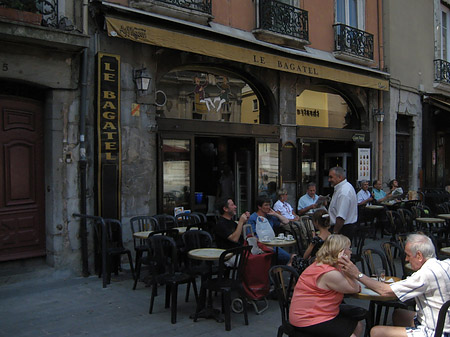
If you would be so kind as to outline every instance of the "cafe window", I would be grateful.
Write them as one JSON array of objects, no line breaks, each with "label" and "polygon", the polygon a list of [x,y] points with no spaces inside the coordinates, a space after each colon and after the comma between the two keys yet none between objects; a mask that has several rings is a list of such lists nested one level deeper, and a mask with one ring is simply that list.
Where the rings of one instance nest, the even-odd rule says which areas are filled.
[{"label": "cafe window", "polygon": [[157,85],[157,90],[163,91],[167,98],[166,104],[158,108],[158,113],[164,118],[194,119],[208,121],[216,121],[242,123],[259,124],[259,101],[251,86],[241,79],[229,75],[225,73],[188,70],[174,71],[168,73],[161,79]]},{"label": "cafe window", "polygon": [[323,127],[346,129],[360,129],[361,127],[360,119],[357,113],[352,110],[343,97],[336,93],[319,91],[305,90],[296,100],[296,125]]},{"label": "cafe window", "polygon": [[278,176],[279,170],[279,154],[278,143],[260,142],[258,145],[258,167],[259,171],[258,178],[258,195],[264,195],[276,199],[276,191],[279,186]]},{"label": "cafe window", "polygon": [[169,214],[173,214],[175,207],[183,207],[188,210],[190,198],[190,140],[178,139],[164,139],[162,152],[163,156],[163,212]]}]

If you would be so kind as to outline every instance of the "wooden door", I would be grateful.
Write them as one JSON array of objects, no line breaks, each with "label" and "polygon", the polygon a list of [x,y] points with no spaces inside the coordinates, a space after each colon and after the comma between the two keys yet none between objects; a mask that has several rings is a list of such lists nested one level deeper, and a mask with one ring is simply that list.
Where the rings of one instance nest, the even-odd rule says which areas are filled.
[{"label": "wooden door", "polygon": [[396,140],[396,177],[386,177],[392,179],[397,179],[400,187],[402,187],[403,191],[406,192],[409,190],[409,156],[410,150],[409,146],[410,140],[409,136],[405,135],[397,135]]},{"label": "wooden door", "polygon": [[43,112],[41,104],[34,101],[0,96],[0,261],[4,261],[45,255],[44,172],[43,137]]}]

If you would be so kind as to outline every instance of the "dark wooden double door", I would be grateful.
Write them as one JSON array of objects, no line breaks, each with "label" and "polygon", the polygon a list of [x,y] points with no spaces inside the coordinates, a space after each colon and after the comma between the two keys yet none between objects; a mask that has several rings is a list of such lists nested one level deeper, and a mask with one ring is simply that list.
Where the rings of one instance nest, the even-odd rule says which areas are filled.
[{"label": "dark wooden double door", "polygon": [[45,255],[44,172],[43,129],[43,114],[42,105],[38,102],[10,97],[0,96],[0,261],[4,261]]}]

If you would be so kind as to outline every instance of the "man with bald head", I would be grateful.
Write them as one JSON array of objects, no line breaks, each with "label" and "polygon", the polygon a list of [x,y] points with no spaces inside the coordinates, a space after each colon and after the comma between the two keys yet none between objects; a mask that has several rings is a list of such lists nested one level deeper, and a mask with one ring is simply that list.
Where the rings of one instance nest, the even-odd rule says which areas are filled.
[{"label": "man with bald head", "polygon": [[352,241],[357,221],[357,202],[356,193],[352,185],[347,181],[345,172],[342,167],[334,167],[329,170],[329,181],[331,186],[335,188],[329,208],[330,224],[334,226],[334,233],[338,233],[348,236]]}]

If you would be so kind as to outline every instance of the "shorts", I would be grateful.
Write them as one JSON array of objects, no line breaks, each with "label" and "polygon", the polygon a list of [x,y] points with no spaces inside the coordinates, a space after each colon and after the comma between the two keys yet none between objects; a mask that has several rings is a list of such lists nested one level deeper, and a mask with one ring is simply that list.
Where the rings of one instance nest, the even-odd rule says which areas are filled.
[{"label": "shorts", "polygon": [[330,320],[310,326],[306,327],[294,327],[295,331],[302,333],[310,334],[315,336],[338,337],[348,337],[352,334],[356,327],[358,321],[343,315],[344,314],[339,313],[336,317]]},{"label": "shorts", "polygon": [[[431,329],[424,325],[420,325],[419,321],[417,319],[417,315],[414,319],[414,321],[415,327],[407,327],[406,329],[406,333],[408,337],[434,337],[436,332],[432,329]],[[442,335],[442,337],[450,337],[450,333],[445,333],[445,331]]]}]

